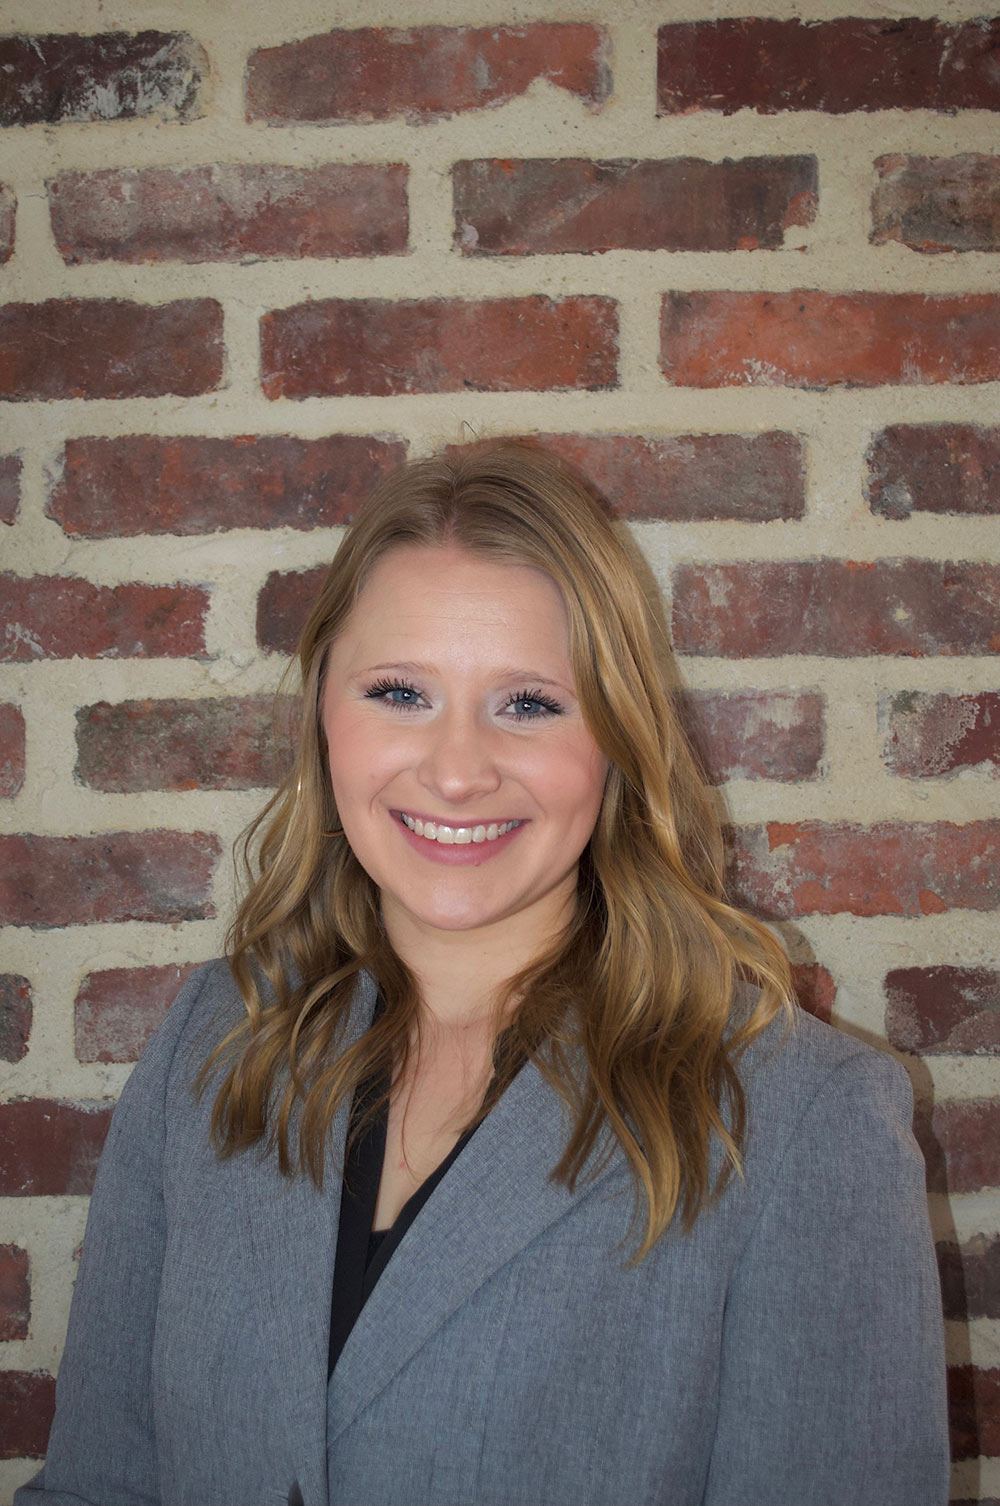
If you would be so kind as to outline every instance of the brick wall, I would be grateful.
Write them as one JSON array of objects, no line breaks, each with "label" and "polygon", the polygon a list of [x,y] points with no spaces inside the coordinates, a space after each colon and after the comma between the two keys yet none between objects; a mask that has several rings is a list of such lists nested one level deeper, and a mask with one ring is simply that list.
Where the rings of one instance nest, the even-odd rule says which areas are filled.
[{"label": "brick wall", "polygon": [[732,818],[735,887],[787,940],[806,1007],[897,1053],[913,1077],[947,1312],[957,1501],[1000,1498],[1000,985],[996,920],[1000,890],[1000,24],[967,0],[900,7],[826,0],[806,26],[790,4],[677,7],[567,0],[346,0],[334,10],[317,4],[8,0],[0,49],[0,813],[0,1216],[0,1494],[5,1501],[42,1452],[92,1171],[114,1097],[189,966],[217,952],[231,896],[228,849],[272,779],[271,698],[311,589],[361,496],[398,459],[481,433],[539,431],[599,479],[644,548],[667,598],[687,689],[687,716]]}]

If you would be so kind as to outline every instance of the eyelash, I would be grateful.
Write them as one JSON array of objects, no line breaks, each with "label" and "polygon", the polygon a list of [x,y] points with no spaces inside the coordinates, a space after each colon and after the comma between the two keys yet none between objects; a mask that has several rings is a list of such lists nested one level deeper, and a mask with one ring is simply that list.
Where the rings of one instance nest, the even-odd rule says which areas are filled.
[{"label": "eyelash", "polygon": [[[402,712],[409,711],[418,705],[420,693],[413,685],[401,680],[380,679],[372,684],[365,692],[365,698],[382,701],[393,709]],[[543,708],[541,712],[514,711],[513,720],[518,723],[542,719],[550,715],[562,715],[563,708],[557,701],[539,690],[526,689],[511,695],[504,705],[506,710],[525,703],[532,703]],[[394,692],[403,692],[413,697],[411,701],[392,701],[389,696]]]}]

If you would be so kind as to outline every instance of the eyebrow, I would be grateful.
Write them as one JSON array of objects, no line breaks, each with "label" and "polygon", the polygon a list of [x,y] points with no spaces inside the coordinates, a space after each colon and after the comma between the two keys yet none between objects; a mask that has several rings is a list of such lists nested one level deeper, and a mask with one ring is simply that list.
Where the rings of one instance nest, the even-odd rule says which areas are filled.
[{"label": "eyebrow", "polygon": [[[494,677],[499,682],[508,680],[530,682],[535,685],[554,687],[566,690],[570,688],[564,681],[553,679],[529,668],[513,666],[501,667]],[[381,663],[357,670],[356,674],[363,676],[377,673],[394,672],[434,676],[437,672],[433,665],[411,661],[393,661],[388,663]]]}]

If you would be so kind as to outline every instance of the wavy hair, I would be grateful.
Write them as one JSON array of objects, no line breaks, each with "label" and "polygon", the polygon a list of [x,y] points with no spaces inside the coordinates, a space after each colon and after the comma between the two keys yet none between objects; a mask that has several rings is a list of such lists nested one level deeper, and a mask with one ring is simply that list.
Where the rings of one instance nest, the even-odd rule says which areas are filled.
[{"label": "wavy hair", "polygon": [[[325,1147],[336,1110],[376,1075],[388,1080],[405,1068],[420,1005],[416,981],[388,944],[376,890],[339,829],[320,714],[326,659],[376,562],[395,547],[454,544],[489,560],[539,567],[556,583],[567,610],[574,679],[586,724],[611,765],[598,822],[580,864],[577,909],[564,934],[503,990],[504,1024],[495,1038],[493,1082],[474,1122],[489,1112],[525,1061],[533,1061],[572,1111],[570,1134],[552,1175],[569,1186],[619,1144],[632,1173],[642,1234],[634,1258],[641,1259],[679,1212],[687,1228],[740,1164],[746,1110],[736,1064],[743,1049],[788,1004],[790,975],[784,952],[767,929],[724,899],[722,833],[664,680],[665,631],[605,510],[583,479],[537,445],[499,441],[404,465],[382,484],[349,530],[329,570],[300,639],[301,717],[295,760],[278,791],[246,834],[243,859],[248,886],[229,935],[228,958],[248,1016],[214,1051],[200,1074],[202,1086],[224,1066],[213,1110],[213,1135],[223,1155],[264,1142],[287,1175],[302,1171],[322,1185]],[[386,1004],[376,1022],[349,1046],[344,1034],[360,971],[374,975]],[[733,1009],[741,979],[760,989],[750,1003]]]}]

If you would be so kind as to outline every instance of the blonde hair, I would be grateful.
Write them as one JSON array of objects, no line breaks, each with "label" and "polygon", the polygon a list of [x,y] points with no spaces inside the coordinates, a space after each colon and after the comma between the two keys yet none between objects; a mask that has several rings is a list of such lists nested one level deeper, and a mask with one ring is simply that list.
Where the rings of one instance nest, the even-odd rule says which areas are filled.
[{"label": "blonde hair", "polygon": [[[779,944],[763,926],[724,900],[722,836],[662,676],[663,635],[633,566],[604,509],[583,480],[539,447],[507,442],[475,447],[406,465],[385,481],[344,538],[301,636],[298,654],[303,706],[296,759],[279,789],[248,833],[244,856],[249,885],[229,935],[230,964],[249,1016],[213,1053],[202,1072],[203,1085],[222,1063],[226,1069],[213,1109],[213,1132],[224,1155],[262,1141],[277,1152],[282,1172],[304,1171],[322,1186],[325,1144],[334,1114],[372,1075],[398,1074],[406,1063],[420,1000],[415,980],[390,946],[381,923],[377,891],[338,829],[320,713],[326,659],[377,560],[395,547],[455,544],[489,559],[539,567],[556,583],[567,610],[574,677],[585,720],[611,766],[598,823],[580,864],[578,906],[564,937],[507,985],[508,1021],[496,1040],[494,1079],[479,1115],[487,1113],[526,1060],[532,1060],[571,1109],[572,1128],[553,1176],[572,1188],[593,1154],[617,1143],[627,1158],[645,1225],[635,1257],[641,1259],[679,1211],[688,1227],[740,1162],[746,1112],[736,1064],[743,1049],[787,1003],[789,968]],[[348,1046],[344,1030],[361,970],[375,976],[386,1004],[375,1024]],[[761,993],[738,1013],[732,1005],[738,980],[754,983]],[[713,1139],[724,1151],[718,1177],[710,1169]]]}]

